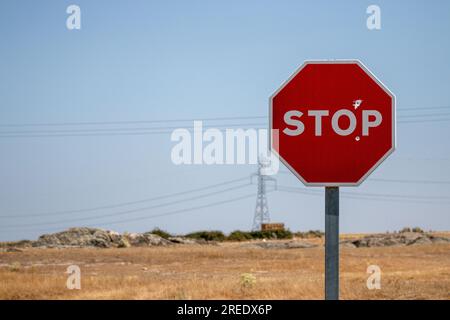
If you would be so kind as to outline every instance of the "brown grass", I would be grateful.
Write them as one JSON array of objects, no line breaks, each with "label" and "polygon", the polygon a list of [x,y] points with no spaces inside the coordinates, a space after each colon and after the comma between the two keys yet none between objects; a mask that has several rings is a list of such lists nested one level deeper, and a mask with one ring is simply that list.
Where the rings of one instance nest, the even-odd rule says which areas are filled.
[{"label": "brown grass", "polygon": [[[0,253],[0,299],[323,299],[324,251],[322,247],[309,249],[257,249],[243,248],[239,243],[227,243],[219,246],[186,246],[115,249],[27,249],[22,252]],[[341,299],[450,299],[450,244],[402,247],[346,249],[341,249]],[[82,290],[67,290],[65,269],[72,264],[80,265]],[[366,268],[372,264],[379,265],[382,271],[381,290],[368,290],[366,286],[367,277]],[[252,285],[243,285],[241,278],[245,272],[256,276],[256,282]]]}]

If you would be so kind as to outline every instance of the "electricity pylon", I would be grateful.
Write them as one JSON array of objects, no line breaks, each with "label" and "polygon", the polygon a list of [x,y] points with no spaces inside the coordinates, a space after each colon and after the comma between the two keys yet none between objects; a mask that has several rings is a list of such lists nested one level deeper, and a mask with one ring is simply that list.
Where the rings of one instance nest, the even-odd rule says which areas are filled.
[{"label": "electricity pylon", "polygon": [[252,230],[256,231],[261,229],[261,224],[270,222],[270,216],[267,197],[266,190],[266,181],[271,181],[275,183],[275,190],[276,188],[276,179],[268,175],[267,174],[267,169],[270,168],[271,164],[270,160],[264,157],[260,156],[258,160],[258,169],[257,173],[252,174],[251,179],[253,183],[253,177],[257,177],[257,194],[255,212],[254,217],[253,226]]}]

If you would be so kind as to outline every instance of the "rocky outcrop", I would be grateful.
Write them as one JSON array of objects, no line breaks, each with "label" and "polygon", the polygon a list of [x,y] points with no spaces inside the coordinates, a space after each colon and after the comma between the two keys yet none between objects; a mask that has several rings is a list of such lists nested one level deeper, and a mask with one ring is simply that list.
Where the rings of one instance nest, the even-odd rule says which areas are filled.
[{"label": "rocky outcrop", "polygon": [[81,227],[79,228],[71,228],[65,231],[51,234],[45,234],[39,237],[38,240],[32,243],[33,247],[91,247],[106,248],[117,247],[121,248],[133,246],[154,246],[167,245],[171,243],[170,241],[164,239],[157,235],[149,233],[143,233],[121,234],[113,231],[94,228]]},{"label": "rocky outcrop", "polygon": [[71,228],[65,231],[51,234],[45,234],[40,236],[33,244],[34,247],[98,247],[105,248],[118,246],[118,244],[121,239],[121,235],[112,231],[93,228],[82,227],[80,228]]},{"label": "rocky outcrop", "polygon": [[417,245],[439,243],[450,243],[450,238],[434,236],[430,234],[418,232],[402,232],[398,233],[377,234],[366,236],[359,239],[344,240],[340,244],[345,247],[355,248],[370,247],[402,246]]},{"label": "rocky outcrop", "polygon": [[23,240],[23,241],[0,243],[0,252],[14,252],[14,248],[40,247],[53,248],[80,247],[113,248],[143,247],[156,246],[165,246],[177,244],[185,244],[189,245],[198,244],[214,244],[214,241],[208,241],[201,239],[193,239],[179,236],[166,239],[156,234],[150,232],[140,233],[127,233],[121,234],[114,231],[95,228],[83,227],[75,227],[64,231],[55,233],[41,235],[36,241]]}]

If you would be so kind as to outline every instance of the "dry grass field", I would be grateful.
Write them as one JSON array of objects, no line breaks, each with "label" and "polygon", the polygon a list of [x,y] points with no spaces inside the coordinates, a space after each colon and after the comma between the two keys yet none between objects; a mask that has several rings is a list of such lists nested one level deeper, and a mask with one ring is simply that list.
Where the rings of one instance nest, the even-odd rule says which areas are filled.
[{"label": "dry grass field", "polygon": [[[0,252],[0,299],[323,299],[324,281],[324,247],[304,249],[270,249],[242,247],[242,243],[224,243],[219,245],[182,245],[167,247],[108,249],[77,248],[69,249],[26,249],[21,252]],[[450,299],[450,244],[434,244],[402,247],[356,248],[341,248],[341,299]],[[81,290],[67,290],[65,269],[73,263],[81,268]],[[382,270],[381,290],[367,290],[367,266],[377,264]],[[243,281],[244,274],[251,274],[250,281]]]}]

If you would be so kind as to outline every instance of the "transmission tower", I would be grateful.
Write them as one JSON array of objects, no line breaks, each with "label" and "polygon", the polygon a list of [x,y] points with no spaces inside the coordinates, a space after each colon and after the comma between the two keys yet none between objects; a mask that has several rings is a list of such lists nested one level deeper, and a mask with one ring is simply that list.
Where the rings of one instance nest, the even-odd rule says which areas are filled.
[{"label": "transmission tower", "polygon": [[270,222],[270,217],[267,197],[266,192],[266,181],[273,181],[276,188],[276,179],[266,174],[271,165],[270,160],[261,156],[260,156],[258,160],[258,169],[257,173],[252,174],[252,180],[253,182],[253,177],[257,177],[257,194],[255,211],[253,225],[252,229],[256,231],[261,229],[261,224]]}]

